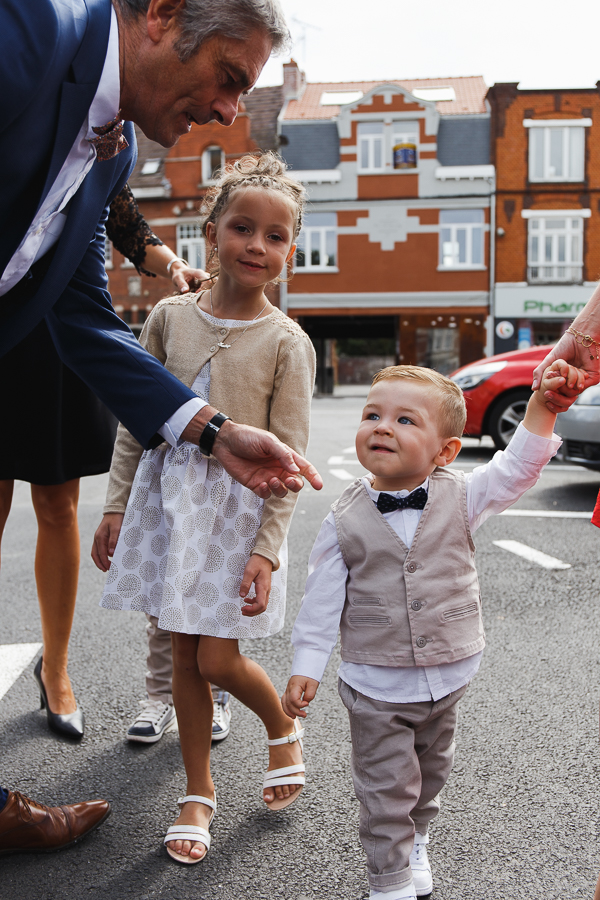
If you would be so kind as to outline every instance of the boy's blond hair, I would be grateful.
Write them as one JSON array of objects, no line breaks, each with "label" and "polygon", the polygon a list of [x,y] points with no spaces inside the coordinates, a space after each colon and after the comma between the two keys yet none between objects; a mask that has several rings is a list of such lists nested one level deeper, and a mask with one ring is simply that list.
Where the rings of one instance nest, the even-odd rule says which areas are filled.
[{"label": "boy's blond hair", "polygon": [[396,378],[416,381],[432,389],[439,402],[439,419],[438,424],[442,438],[460,437],[463,433],[466,422],[466,406],[462,390],[450,379],[431,369],[423,367],[410,365],[399,365],[385,368],[376,373],[372,382],[372,386],[382,380]]}]

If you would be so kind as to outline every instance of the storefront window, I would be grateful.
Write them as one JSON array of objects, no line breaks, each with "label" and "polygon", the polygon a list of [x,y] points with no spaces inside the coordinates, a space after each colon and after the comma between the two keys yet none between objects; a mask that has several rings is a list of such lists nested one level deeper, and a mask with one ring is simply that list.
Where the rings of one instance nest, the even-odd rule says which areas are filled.
[{"label": "storefront window", "polygon": [[458,368],[460,364],[460,341],[458,328],[431,327],[433,328],[417,328],[415,333],[416,341],[416,351],[417,365],[428,367],[446,375]]}]

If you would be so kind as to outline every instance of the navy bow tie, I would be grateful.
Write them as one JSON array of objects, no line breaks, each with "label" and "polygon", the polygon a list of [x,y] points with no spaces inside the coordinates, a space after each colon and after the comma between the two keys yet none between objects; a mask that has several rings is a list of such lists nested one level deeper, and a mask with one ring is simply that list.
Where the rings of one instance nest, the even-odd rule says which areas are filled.
[{"label": "navy bow tie", "polygon": [[376,503],[378,509],[382,514],[391,512],[397,510],[407,509],[407,508],[420,510],[424,509],[428,496],[427,491],[420,487],[404,498],[397,498],[387,493],[380,493]]}]

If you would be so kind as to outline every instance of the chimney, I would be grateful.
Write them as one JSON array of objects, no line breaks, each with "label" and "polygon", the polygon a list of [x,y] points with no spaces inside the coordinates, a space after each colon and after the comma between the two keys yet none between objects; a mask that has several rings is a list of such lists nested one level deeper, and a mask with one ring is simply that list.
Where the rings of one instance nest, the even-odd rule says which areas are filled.
[{"label": "chimney", "polygon": [[284,99],[294,98],[300,99],[304,91],[306,84],[306,78],[305,73],[300,70],[296,61],[290,58],[290,62],[283,64],[283,75],[284,79],[283,86]]}]

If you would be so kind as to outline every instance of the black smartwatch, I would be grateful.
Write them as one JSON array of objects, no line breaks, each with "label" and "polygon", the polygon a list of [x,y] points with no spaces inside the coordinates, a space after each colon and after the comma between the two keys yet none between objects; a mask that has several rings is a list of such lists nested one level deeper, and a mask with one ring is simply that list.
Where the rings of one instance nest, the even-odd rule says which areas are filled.
[{"label": "black smartwatch", "polygon": [[220,429],[225,421],[231,421],[230,417],[221,413],[217,413],[206,425],[199,439],[198,444],[200,450],[203,455],[207,457],[211,456],[216,437]]}]

